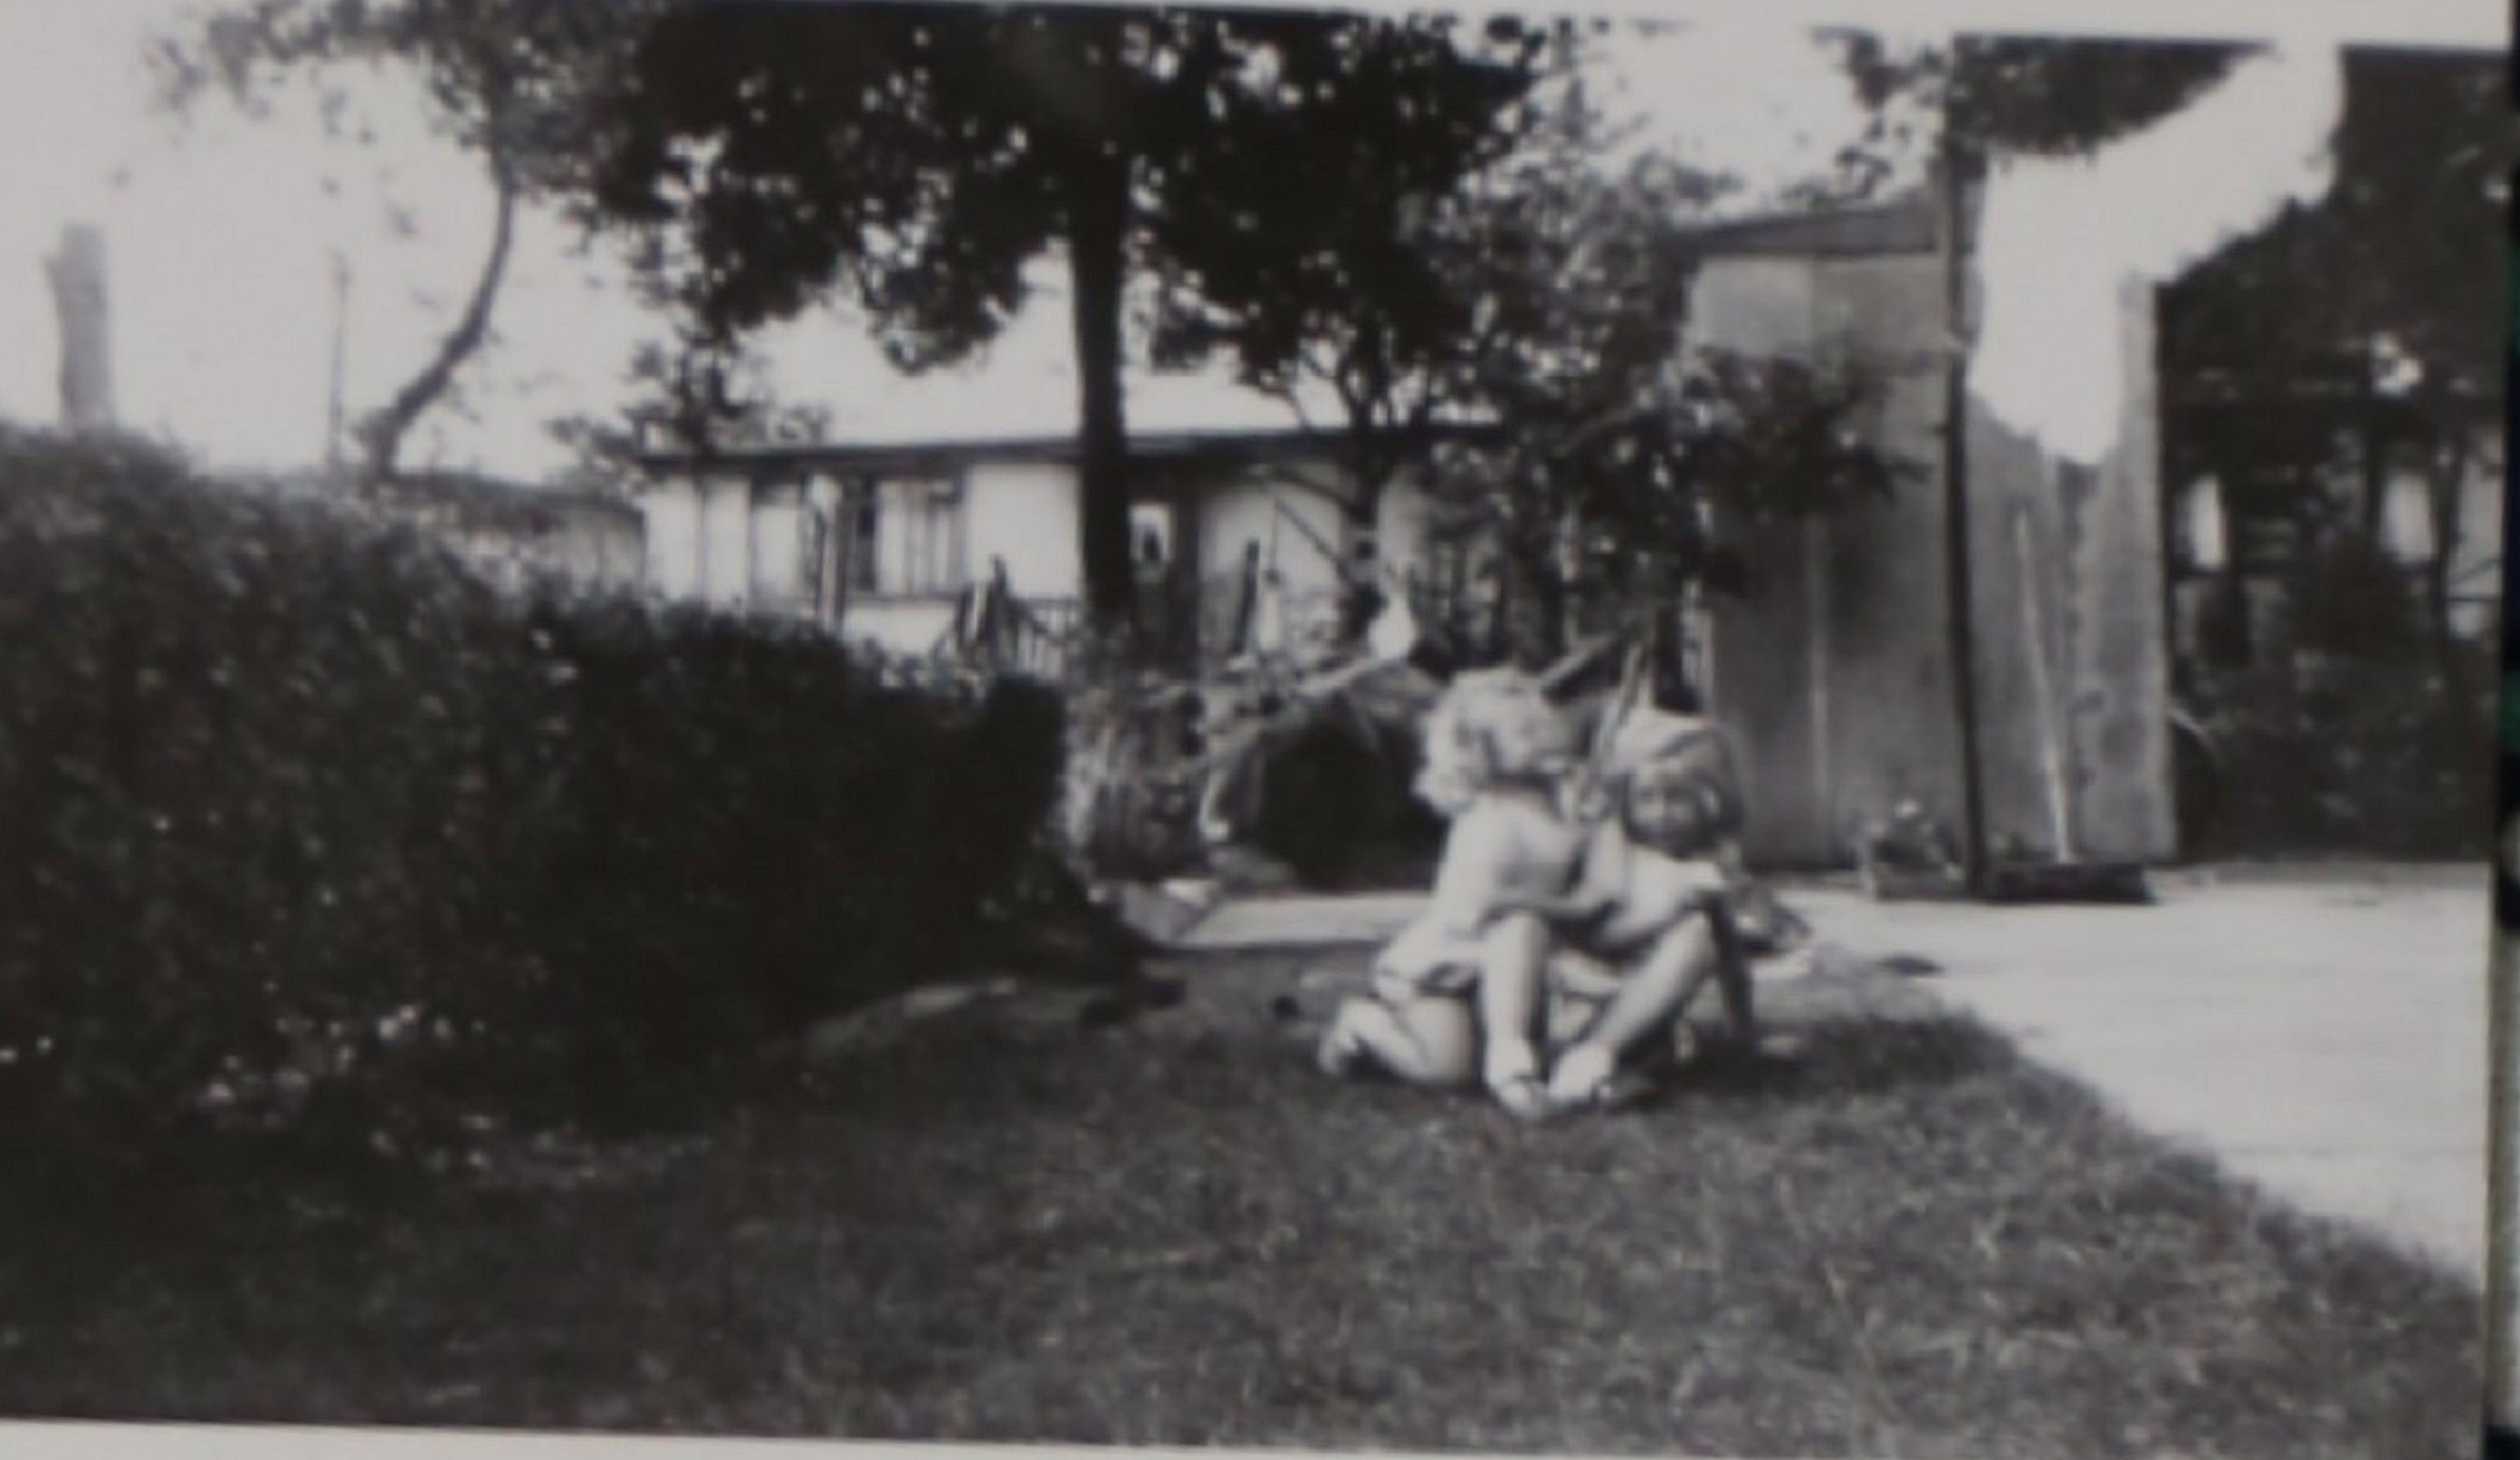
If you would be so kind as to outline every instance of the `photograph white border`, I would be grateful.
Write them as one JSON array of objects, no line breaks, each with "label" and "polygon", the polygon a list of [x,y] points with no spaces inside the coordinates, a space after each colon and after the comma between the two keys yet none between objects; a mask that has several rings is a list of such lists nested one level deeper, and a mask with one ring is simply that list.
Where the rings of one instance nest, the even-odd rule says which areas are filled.
[{"label": "photograph white border", "polygon": [[[1712,22],[1727,26],[1872,28],[1908,35],[1956,32],[2192,41],[2280,41],[2503,53],[2511,46],[2511,10],[2497,0],[1600,0],[1471,5],[1352,0],[1338,9],[1402,12],[1426,10]],[[0,1450],[16,1460],[231,1460],[342,1457],[346,1460],[580,1460],[601,1455],[626,1460],[734,1460],[805,1454],[859,1457],[863,1460],[923,1460],[940,1455],[1100,1456],[1114,1451],[1088,1447],[676,1438],[551,1434],[144,1424],[0,1423]],[[2496,1419],[2520,1424],[2520,1254],[2510,1250],[2511,1218],[2498,1209],[2492,1256],[2498,1297],[2493,1307],[2495,1367],[2484,1401]],[[2520,1132],[2520,1081],[2497,1078],[2496,1165]],[[2493,1048],[2498,1074],[2513,1059],[2512,999],[2497,988]],[[2479,966],[2491,964],[2498,986],[2520,979],[2520,960],[2507,948],[2481,948]],[[1270,1451],[1135,1449],[1133,1454],[1201,1460]],[[1298,0],[1236,0],[1240,5],[1319,10]],[[65,24],[75,22],[77,8],[64,4],[58,11]],[[2512,1184],[2497,1180],[2498,1199]]]}]

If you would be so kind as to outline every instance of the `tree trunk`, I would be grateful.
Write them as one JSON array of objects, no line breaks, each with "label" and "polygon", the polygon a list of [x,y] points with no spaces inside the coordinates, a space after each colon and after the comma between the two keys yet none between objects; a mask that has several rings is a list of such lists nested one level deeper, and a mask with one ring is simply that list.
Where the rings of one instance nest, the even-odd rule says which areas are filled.
[{"label": "tree trunk", "polygon": [[490,319],[512,251],[520,188],[505,162],[494,159],[491,165],[498,199],[491,249],[459,323],[441,343],[437,353],[363,430],[370,477],[386,481],[397,476],[399,456],[405,438],[421,417],[446,394],[458,370],[479,350],[487,340]]},{"label": "tree trunk", "polygon": [[1360,466],[1352,490],[1340,503],[1353,548],[1348,562],[1342,566],[1341,611],[1339,624],[1342,647],[1363,643],[1385,604],[1390,588],[1386,585],[1379,529],[1379,508],[1387,476],[1376,476],[1372,467]]},{"label": "tree trunk", "polygon": [[1079,385],[1080,427],[1079,437],[1080,550],[1088,625],[1097,635],[1129,634],[1136,628],[1134,563],[1131,541],[1129,469],[1124,401],[1122,328],[1129,207],[1129,165],[1125,158],[1095,156],[1083,160],[1072,175],[1069,239],[1072,325]]}]

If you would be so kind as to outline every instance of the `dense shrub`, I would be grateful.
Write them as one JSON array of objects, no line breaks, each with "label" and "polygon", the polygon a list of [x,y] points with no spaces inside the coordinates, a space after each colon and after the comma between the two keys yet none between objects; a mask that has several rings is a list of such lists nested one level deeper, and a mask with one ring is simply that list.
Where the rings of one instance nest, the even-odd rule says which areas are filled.
[{"label": "dense shrub", "polygon": [[0,1137],[87,1150],[148,1150],[212,1120],[339,1144],[413,1141],[481,1118],[593,1118],[643,1093],[677,1102],[718,1087],[769,1034],[934,974],[1017,878],[1047,813],[1058,763],[1058,707],[1043,692],[903,680],[893,667],[851,662],[828,638],[623,604],[504,601],[427,539],[311,508],[217,490],[154,449],[0,432]]},{"label": "dense shrub", "polygon": [[2215,674],[2202,680],[2194,704],[2219,752],[2214,823],[2198,852],[2205,856],[2292,857],[2319,854],[2476,860],[2489,856],[2494,829],[2490,705],[2482,702],[2495,686],[2489,650],[2469,647],[2467,672],[2479,704],[2457,705],[2434,655],[2421,649],[2387,657],[2325,658],[2309,667],[2284,666]]}]

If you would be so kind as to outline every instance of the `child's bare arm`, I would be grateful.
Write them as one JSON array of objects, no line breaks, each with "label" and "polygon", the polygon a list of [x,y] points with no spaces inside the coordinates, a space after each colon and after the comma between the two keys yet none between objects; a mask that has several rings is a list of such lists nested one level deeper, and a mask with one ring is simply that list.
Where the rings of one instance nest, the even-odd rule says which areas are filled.
[{"label": "child's bare arm", "polygon": [[1609,831],[1604,829],[1588,838],[1581,852],[1571,886],[1557,892],[1537,892],[1512,888],[1500,892],[1494,904],[1497,912],[1529,914],[1552,923],[1579,924],[1596,920],[1615,905],[1624,890],[1618,879],[1618,860]]},{"label": "child's bare arm", "polygon": [[1587,922],[1597,917],[1610,905],[1610,898],[1581,896],[1574,892],[1548,894],[1516,891],[1504,894],[1495,902],[1494,911],[1500,915],[1530,915],[1554,924],[1573,924]]},{"label": "child's bare arm", "polygon": [[1484,928],[1512,888],[1519,861],[1518,850],[1508,829],[1493,817],[1471,812],[1456,820],[1448,836],[1428,904],[1428,915],[1455,935],[1471,936]]}]

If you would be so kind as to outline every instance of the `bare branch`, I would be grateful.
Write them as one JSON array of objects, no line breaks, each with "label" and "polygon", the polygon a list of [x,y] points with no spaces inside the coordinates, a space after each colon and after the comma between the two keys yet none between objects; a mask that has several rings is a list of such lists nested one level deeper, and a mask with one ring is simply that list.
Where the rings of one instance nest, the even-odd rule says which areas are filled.
[{"label": "bare branch", "polygon": [[387,481],[396,475],[401,447],[420,418],[450,394],[458,372],[488,343],[491,315],[501,290],[512,251],[522,186],[502,155],[492,152],[489,166],[498,195],[491,247],[462,317],[431,358],[362,430],[371,477]]}]

